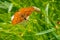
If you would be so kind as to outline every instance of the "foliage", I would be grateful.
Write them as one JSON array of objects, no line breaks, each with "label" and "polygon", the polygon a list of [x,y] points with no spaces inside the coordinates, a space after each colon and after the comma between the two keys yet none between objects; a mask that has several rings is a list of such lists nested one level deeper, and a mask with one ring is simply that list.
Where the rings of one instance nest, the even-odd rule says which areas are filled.
[{"label": "foliage", "polygon": [[[59,15],[60,11],[59,12],[60,8],[60,4],[59,6],[60,2],[59,0],[0,0],[0,40],[60,40],[60,26],[59,28],[60,24],[56,23],[59,22],[60,22],[60,13]],[[28,21],[23,21],[23,22],[16,25],[12,25],[11,22],[11,16],[17,11],[21,8],[25,7],[29,7],[30,6],[35,6],[40,8],[42,10],[38,13],[34,12],[30,15],[30,17]]]}]

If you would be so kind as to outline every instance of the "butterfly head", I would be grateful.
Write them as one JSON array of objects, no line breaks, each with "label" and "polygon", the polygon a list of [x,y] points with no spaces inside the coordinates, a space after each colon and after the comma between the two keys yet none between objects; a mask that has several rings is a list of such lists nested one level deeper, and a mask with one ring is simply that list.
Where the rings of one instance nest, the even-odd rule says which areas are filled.
[{"label": "butterfly head", "polygon": [[40,12],[40,8],[33,6],[31,7],[33,7],[35,11]]}]

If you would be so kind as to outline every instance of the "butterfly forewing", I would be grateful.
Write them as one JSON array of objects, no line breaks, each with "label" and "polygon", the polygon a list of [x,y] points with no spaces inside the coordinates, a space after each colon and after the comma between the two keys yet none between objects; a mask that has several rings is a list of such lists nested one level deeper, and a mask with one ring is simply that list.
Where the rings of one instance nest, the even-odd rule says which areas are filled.
[{"label": "butterfly forewing", "polygon": [[16,24],[23,21],[25,19],[21,17],[20,12],[17,12],[17,14],[16,12],[12,21],[12,24]]}]

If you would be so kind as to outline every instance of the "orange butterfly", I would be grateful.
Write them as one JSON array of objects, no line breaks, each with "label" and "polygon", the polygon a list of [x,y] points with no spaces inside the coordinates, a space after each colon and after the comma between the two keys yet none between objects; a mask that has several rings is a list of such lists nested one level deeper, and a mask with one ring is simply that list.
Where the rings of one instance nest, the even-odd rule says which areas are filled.
[{"label": "orange butterfly", "polygon": [[17,24],[23,21],[23,20],[27,20],[30,14],[35,10],[36,11],[40,11],[40,9],[34,6],[32,7],[22,8],[12,16],[11,21],[12,19],[12,24]]}]

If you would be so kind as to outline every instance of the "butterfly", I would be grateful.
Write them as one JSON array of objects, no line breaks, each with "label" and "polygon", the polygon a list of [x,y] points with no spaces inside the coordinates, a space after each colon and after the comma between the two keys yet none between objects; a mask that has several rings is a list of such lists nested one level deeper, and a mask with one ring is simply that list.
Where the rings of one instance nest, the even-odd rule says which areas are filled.
[{"label": "butterfly", "polygon": [[11,18],[12,24],[14,25],[19,23],[23,21],[24,20],[28,20],[28,19],[30,15],[33,11],[40,11],[40,9],[34,6],[30,7],[28,7],[19,9],[19,11],[15,12],[15,13]]}]

